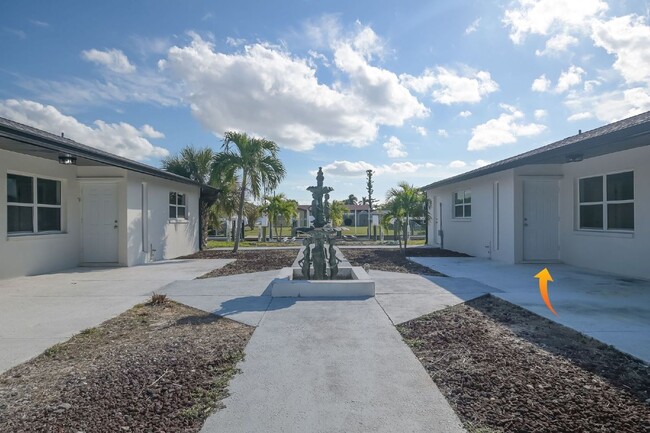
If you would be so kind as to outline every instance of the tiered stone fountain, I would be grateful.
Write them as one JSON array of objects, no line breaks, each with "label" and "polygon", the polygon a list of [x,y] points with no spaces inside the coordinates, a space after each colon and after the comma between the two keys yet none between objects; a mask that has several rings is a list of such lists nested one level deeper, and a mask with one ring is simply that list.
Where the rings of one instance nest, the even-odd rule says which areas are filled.
[{"label": "tiered stone fountain", "polygon": [[334,189],[323,185],[324,178],[322,168],[318,168],[317,185],[306,189],[312,193],[311,213],[314,217],[314,222],[292,267],[282,269],[272,284],[271,292],[274,297],[342,297],[375,296],[375,284],[363,268],[351,266],[344,258],[340,251],[335,245],[336,231],[331,227],[329,211],[329,193]]}]

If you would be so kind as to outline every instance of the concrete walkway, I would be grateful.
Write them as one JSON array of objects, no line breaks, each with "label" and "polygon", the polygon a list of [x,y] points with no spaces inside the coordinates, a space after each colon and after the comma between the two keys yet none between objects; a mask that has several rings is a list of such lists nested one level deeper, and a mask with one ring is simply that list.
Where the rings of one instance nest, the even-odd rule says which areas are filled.
[{"label": "concrete walkway", "polygon": [[[427,266],[452,277],[457,277],[437,281],[444,287],[461,277],[476,284],[480,284],[496,296],[604,342],[650,363],[650,281],[619,277],[561,264],[536,265],[530,264],[510,265],[479,258],[430,258],[410,258],[415,262]],[[540,295],[538,281],[533,276],[546,266],[555,281],[549,283],[549,298],[559,316],[554,316],[546,307]]]},{"label": "concrete walkway", "polygon": [[230,396],[223,401],[226,407],[207,419],[202,431],[261,432],[463,432],[459,420],[423,367],[392,325],[485,293],[484,287],[475,283],[451,293],[443,289],[431,279],[415,275],[374,271],[370,273],[377,283],[377,297],[368,299],[332,299],[270,298],[268,287],[278,270],[249,274],[173,283],[161,290],[174,300],[258,327],[245,350],[246,358],[239,366],[243,372],[234,377],[229,387]]},{"label": "concrete walkway", "polygon": [[233,260],[172,260],[134,267],[108,268],[75,268],[57,273],[0,280],[0,373],[41,353],[53,344],[64,341],[80,331],[98,324],[121,313],[132,306],[147,299],[155,291],[175,280],[192,279],[216,268],[223,266]]}]

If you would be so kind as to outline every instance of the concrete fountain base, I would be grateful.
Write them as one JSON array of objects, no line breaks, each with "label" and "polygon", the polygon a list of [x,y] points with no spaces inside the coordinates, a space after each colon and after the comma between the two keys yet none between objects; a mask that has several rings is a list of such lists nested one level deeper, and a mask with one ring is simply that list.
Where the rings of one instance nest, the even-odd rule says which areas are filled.
[{"label": "concrete fountain base", "polygon": [[339,268],[339,272],[338,276],[350,279],[322,280],[311,280],[297,279],[302,276],[300,268],[287,267],[282,269],[276,278],[272,283],[271,292],[272,297],[375,297],[375,283],[368,274],[362,267],[351,267]]},{"label": "concrete fountain base", "polygon": [[363,268],[352,266],[346,261],[338,248],[336,248],[337,256],[341,259],[336,280],[302,280],[302,273],[298,263],[303,255],[304,247],[299,253],[292,266],[281,269],[278,275],[271,284],[271,297],[375,297],[375,283]]}]

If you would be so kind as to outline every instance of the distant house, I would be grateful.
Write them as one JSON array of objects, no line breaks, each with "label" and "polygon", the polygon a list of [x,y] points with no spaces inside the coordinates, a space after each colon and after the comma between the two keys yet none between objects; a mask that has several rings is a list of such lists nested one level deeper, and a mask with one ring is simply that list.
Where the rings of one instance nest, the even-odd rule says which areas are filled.
[{"label": "distant house", "polygon": [[427,244],[509,263],[546,263],[559,262],[624,275],[650,279],[650,112],[636,116],[566,138],[562,140],[454,177],[435,182],[423,187],[432,203],[432,216]]},{"label": "distant house", "polygon": [[[369,205],[352,205],[344,204],[346,211],[344,214],[344,225],[352,227],[367,227],[368,221]],[[311,205],[305,204],[298,206],[298,217],[297,222],[299,227],[309,227],[313,221],[313,217],[311,213]]]},{"label": "distant house", "polygon": [[199,249],[199,200],[202,194],[212,195],[217,191],[202,186],[186,178],[8,120],[0,117],[0,278],[45,273],[81,265],[116,265],[129,266],[193,253]]}]

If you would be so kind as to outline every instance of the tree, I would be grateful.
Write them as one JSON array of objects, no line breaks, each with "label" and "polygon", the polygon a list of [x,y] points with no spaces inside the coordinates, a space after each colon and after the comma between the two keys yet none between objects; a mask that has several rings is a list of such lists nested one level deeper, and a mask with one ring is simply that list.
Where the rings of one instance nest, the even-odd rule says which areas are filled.
[{"label": "tree", "polygon": [[384,219],[394,219],[394,228],[399,231],[401,228],[400,243],[400,249],[402,252],[402,243],[401,239],[403,238],[403,253],[406,254],[409,235],[410,222],[412,218],[429,218],[429,203],[425,192],[405,182],[400,182],[397,188],[391,188],[387,193],[387,199],[386,208],[388,212]]},{"label": "tree", "polygon": [[[198,149],[192,146],[186,146],[176,155],[169,156],[161,161],[162,168],[167,171],[190,179],[202,185],[208,185],[218,187],[213,170],[213,162],[215,154],[211,148],[207,148]],[[199,215],[201,222],[201,226],[200,245],[201,249],[205,249],[207,242],[208,230],[210,223],[210,210],[216,200],[219,200],[219,196],[213,197],[208,197],[201,193],[199,204]]]},{"label": "tree", "polygon": [[370,169],[366,170],[367,178],[366,187],[368,194],[367,198],[364,197],[364,204],[368,204],[369,208],[368,215],[368,238],[370,239],[371,235],[372,219],[373,206],[376,199],[371,198],[374,191],[373,186],[373,182],[372,178],[374,171]]},{"label": "tree", "polygon": [[358,204],[358,199],[354,194],[350,194],[346,200],[344,200],[344,204],[350,205],[354,205]]},{"label": "tree", "polygon": [[225,133],[221,152],[215,156],[213,169],[217,172],[222,172],[225,178],[233,178],[239,174],[240,186],[237,219],[237,227],[233,252],[237,252],[239,247],[246,194],[248,193],[255,199],[259,198],[263,187],[274,189],[285,176],[286,171],[278,156],[279,148],[275,142],[263,138],[251,137],[244,133],[230,131]]},{"label": "tree", "polygon": [[343,201],[334,200],[330,207],[330,217],[332,222],[332,226],[337,227],[342,226],[343,222],[343,217],[347,210]]},{"label": "tree", "polygon": [[[263,211],[267,213],[271,226],[275,228],[276,238],[280,238],[282,233],[283,223],[284,221],[288,221],[293,217],[297,216],[298,204],[295,200],[287,199],[284,193],[279,194],[264,198],[267,202],[263,207]],[[280,230],[278,233],[278,222],[280,226]]]},{"label": "tree", "polygon": [[247,226],[251,229],[255,229],[255,224],[259,216],[259,207],[252,203],[246,202],[244,205],[244,213],[248,222]]}]

